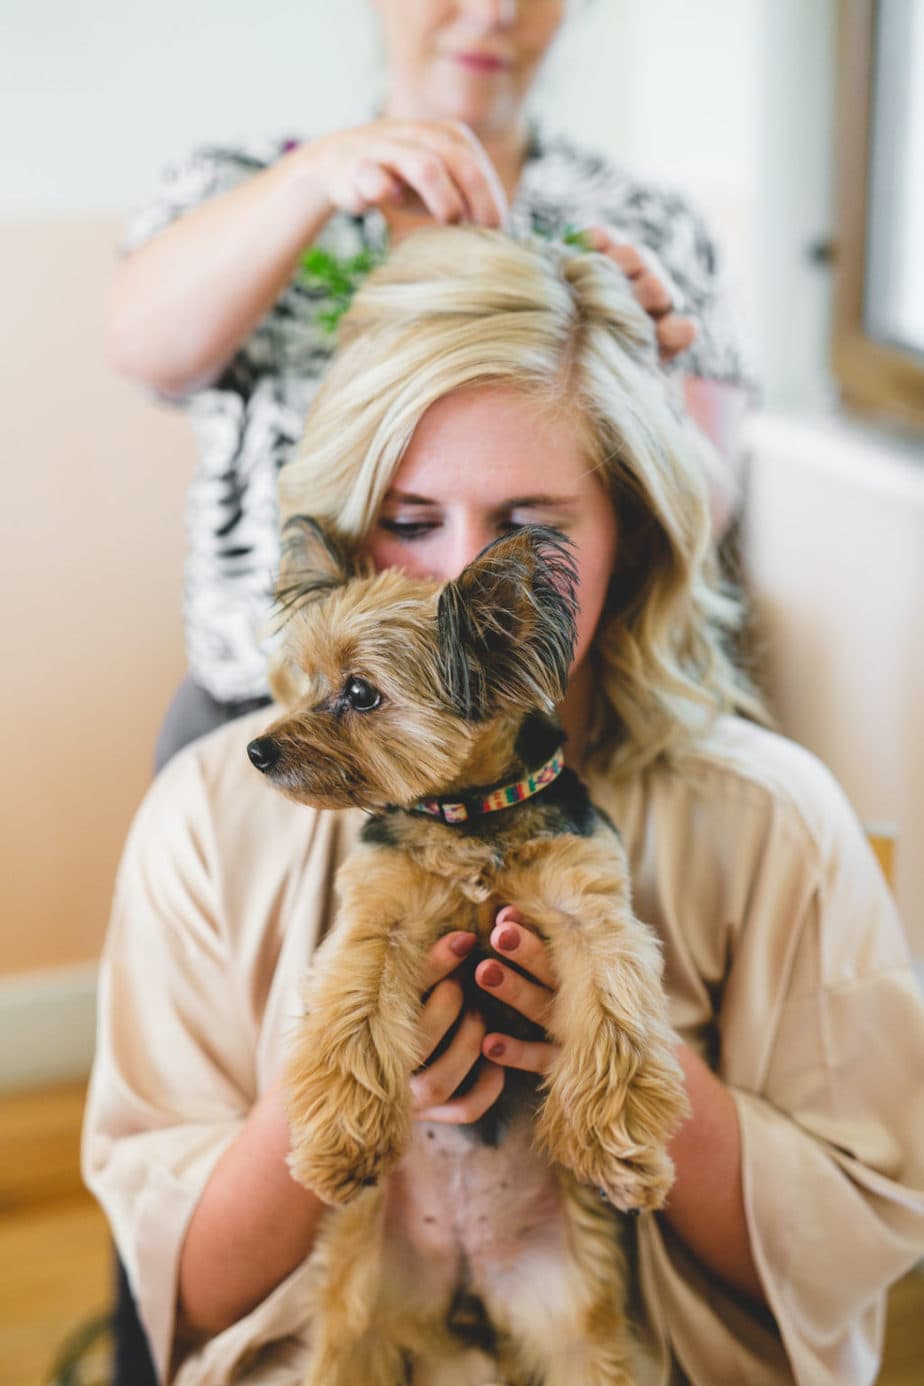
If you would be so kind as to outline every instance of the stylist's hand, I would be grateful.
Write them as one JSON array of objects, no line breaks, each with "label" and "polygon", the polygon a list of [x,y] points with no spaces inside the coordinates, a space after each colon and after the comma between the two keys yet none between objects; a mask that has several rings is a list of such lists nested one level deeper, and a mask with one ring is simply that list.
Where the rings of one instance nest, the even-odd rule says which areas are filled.
[{"label": "stylist's hand", "polygon": [[331,209],[357,215],[370,208],[390,205],[417,208],[439,223],[471,222],[488,227],[502,227],[507,217],[507,198],[490,158],[473,132],[459,121],[405,121],[383,118],[373,123],[324,136],[302,147],[301,154],[319,180]]},{"label": "stylist's hand", "polygon": [[[496,1032],[487,1033],[481,1016],[467,1012],[447,1049],[431,1063],[426,1063],[463,1010],[463,993],[460,984],[449,975],[474,946],[475,936],[469,933],[452,933],[440,939],[428,953],[424,987],[431,988],[419,1019],[419,1055],[421,1066],[411,1078],[412,1106],[417,1120],[457,1124],[474,1123],[495,1103],[504,1086],[504,1066],[545,1074],[557,1052],[556,1046],[543,1042],[524,1042]],[[495,959],[484,959],[474,974],[480,986],[542,1026],[555,989],[552,972],[542,942],[523,924],[517,912],[508,905],[499,912],[490,938],[491,946],[501,956],[508,955],[531,974],[529,980]],[[451,1097],[480,1057],[484,1060],[475,1083],[464,1096]]]},{"label": "stylist's hand", "polygon": [[665,365],[692,345],[697,335],[695,320],[679,314],[676,290],[665,272],[651,253],[633,246],[611,229],[595,224],[581,233],[593,249],[604,254],[622,269],[628,278],[637,301],[653,320],[661,359]]}]

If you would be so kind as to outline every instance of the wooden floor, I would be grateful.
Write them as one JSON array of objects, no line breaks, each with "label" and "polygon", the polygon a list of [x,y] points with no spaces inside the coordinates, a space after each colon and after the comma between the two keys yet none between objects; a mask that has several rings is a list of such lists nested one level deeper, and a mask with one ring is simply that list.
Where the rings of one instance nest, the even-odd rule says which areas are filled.
[{"label": "wooden floor", "polygon": [[[80,1088],[68,1087],[0,1099],[0,1386],[45,1386],[58,1350],[67,1337],[109,1305],[111,1258],[108,1230],[96,1204],[80,1187],[78,1168],[79,1126],[84,1094]],[[878,1386],[924,1386],[924,1271],[908,1275],[893,1291],[890,1300],[885,1363]]]},{"label": "wooden floor", "polygon": [[0,1386],[45,1386],[58,1349],[67,1336],[109,1305],[111,1262],[108,1229],[95,1201],[81,1188],[78,1165],[79,1130],[83,1101],[83,1089],[70,1087],[0,1099]]}]

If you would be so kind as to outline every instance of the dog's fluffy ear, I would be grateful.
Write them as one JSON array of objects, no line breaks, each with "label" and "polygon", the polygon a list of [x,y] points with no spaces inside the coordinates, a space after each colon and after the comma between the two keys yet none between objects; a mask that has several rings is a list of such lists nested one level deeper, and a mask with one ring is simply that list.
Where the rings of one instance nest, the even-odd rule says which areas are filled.
[{"label": "dog's fluffy ear", "polygon": [[310,516],[298,515],[290,518],[283,527],[280,568],[274,594],[279,619],[282,624],[299,608],[346,583],[354,572],[353,562],[341,542]]},{"label": "dog's fluffy ear", "polygon": [[480,722],[505,706],[527,709],[535,706],[551,711],[564,694],[575,641],[577,572],[570,543],[559,531],[543,526],[526,526],[492,543],[441,592],[438,605],[438,628],[443,683],[452,705],[464,718]]}]

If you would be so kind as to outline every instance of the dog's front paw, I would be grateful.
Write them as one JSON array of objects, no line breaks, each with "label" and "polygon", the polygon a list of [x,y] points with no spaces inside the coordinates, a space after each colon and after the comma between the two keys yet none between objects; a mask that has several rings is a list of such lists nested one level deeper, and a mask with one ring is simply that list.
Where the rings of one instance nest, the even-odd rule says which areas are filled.
[{"label": "dog's front paw", "polygon": [[286,1083],[286,1103],[291,1135],[289,1166],[294,1177],[328,1204],[345,1204],[363,1188],[374,1183],[395,1165],[409,1142],[410,1123],[407,1100],[384,1101],[349,1074],[339,1071],[299,1070],[293,1067]]},{"label": "dog's front paw", "polygon": [[606,1131],[590,1130],[578,1126],[572,1113],[566,1111],[549,1095],[537,1123],[537,1140],[555,1162],[569,1170],[580,1183],[599,1188],[613,1206],[625,1211],[640,1209],[656,1209],[662,1206],[673,1181],[673,1164],[664,1149],[632,1143],[620,1129]]},{"label": "dog's front paw", "polygon": [[667,1152],[668,1139],[688,1109],[681,1086],[674,1078],[672,1059],[664,1080],[652,1086],[638,1075],[627,1083],[626,1074],[573,1072],[564,1060],[551,1075],[547,1095],[537,1119],[537,1141],[555,1161],[569,1170],[580,1182],[599,1188],[613,1205],[622,1210],[661,1208],[673,1181],[673,1164]]}]

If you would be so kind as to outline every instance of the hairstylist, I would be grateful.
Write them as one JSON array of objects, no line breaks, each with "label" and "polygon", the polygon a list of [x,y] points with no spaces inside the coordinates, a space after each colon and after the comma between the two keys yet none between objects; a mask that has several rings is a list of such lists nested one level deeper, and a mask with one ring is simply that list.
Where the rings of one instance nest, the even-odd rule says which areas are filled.
[{"label": "hairstylist", "polygon": [[742,396],[740,359],[722,301],[713,242],[698,216],[681,197],[641,181],[593,154],[536,131],[525,105],[544,59],[574,6],[565,0],[370,0],[385,51],[385,87],[379,120],[309,141],[267,140],[257,145],[201,148],[168,174],[157,199],[136,221],[116,277],[111,338],[117,368],[185,405],[197,435],[199,460],[186,511],[189,540],[184,603],[189,674],[173,702],[157,745],[158,766],[190,740],[267,699],[266,654],[262,638],[278,556],[276,478],[300,434],[304,415],[333,347],[324,321],[332,306],[329,282],[302,283],[296,270],[306,246],[317,245],[346,266],[358,256],[377,256],[423,222],[471,222],[560,237],[569,226],[583,229],[629,274],[638,300],[656,320],[663,360],[674,360],[690,412],[717,444],[712,490],[714,523],[721,528],[735,503],[721,461],[734,451],[730,428]]}]

